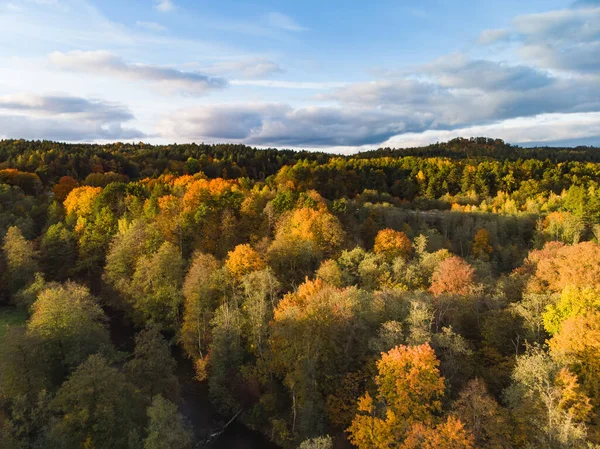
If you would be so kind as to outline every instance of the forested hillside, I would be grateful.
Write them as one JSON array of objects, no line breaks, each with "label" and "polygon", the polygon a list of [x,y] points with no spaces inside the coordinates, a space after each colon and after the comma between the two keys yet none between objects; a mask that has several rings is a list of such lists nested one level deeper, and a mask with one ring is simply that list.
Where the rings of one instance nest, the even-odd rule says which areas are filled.
[{"label": "forested hillside", "polygon": [[185,394],[176,371],[180,353],[194,365],[194,381],[204,385],[211,402],[223,417],[236,419],[283,448],[322,449],[354,447],[361,449],[596,448],[600,440],[600,148],[518,148],[497,140],[478,138],[403,150],[382,149],[350,156],[251,148],[240,145],[86,145],[10,140],[0,141],[0,448],[89,449],[189,449],[202,446],[204,430],[192,427],[181,404]]}]

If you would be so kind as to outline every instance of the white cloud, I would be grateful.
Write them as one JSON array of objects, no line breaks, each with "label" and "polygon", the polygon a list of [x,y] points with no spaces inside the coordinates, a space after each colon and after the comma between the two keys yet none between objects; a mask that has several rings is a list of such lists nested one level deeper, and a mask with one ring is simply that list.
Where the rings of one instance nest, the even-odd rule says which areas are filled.
[{"label": "white cloud", "polygon": [[506,39],[509,35],[509,31],[504,29],[488,29],[481,32],[478,41],[481,45],[489,45]]},{"label": "white cloud", "polygon": [[166,31],[166,27],[160,24],[155,22],[141,21],[137,21],[136,24],[137,27],[140,28],[147,30],[147,31],[160,32]]},{"label": "white cloud", "polygon": [[537,116],[513,118],[492,124],[459,128],[452,130],[430,130],[420,133],[409,133],[392,137],[387,141],[382,143],[381,147],[397,147],[402,148],[422,146],[437,142],[447,141],[457,137],[465,138],[486,136],[492,138],[499,138],[515,144],[529,145],[533,144],[540,145],[550,145],[555,142],[595,140],[597,145],[600,140],[600,112],[591,112],[589,113],[557,114],[545,114]]},{"label": "white cloud", "polygon": [[297,32],[298,31],[304,31],[308,29],[298,24],[290,17],[284,14],[277,12],[270,12],[267,17],[269,23],[272,27],[279,28],[284,30]]},{"label": "white cloud", "polygon": [[272,88],[291,89],[314,90],[326,90],[343,87],[349,83],[345,82],[313,82],[295,81],[273,80],[257,80],[253,79],[247,80],[234,79],[230,81],[230,85],[246,86],[267,87]]},{"label": "white cloud", "polygon": [[590,2],[580,7],[519,16],[514,19],[511,30],[486,30],[481,33],[480,42],[486,44],[492,43],[510,36],[518,45],[518,54],[523,60],[534,64],[539,67],[580,74],[600,74],[600,7]]},{"label": "white cloud", "polygon": [[219,61],[203,69],[203,72],[212,74],[221,75],[235,76],[249,79],[262,77],[284,72],[284,70],[276,63],[268,59],[260,57],[253,58],[246,58],[228,61]]},{"label": "white cloud", "polygon": [[214,90],[223,88],[227,86],[227,81],[222,78],[209,76],[195,72],[186,72],[161,66],[134,64],[128,63],[112,53],[105,51],[73,51],[67,53],[55,52],[48,57],[51,65],[63,70],[99,74],[106,74],[136,81],[143,80],[151,82],[159,87],[164,91],[170,93],[180,93],[192,95],[202,95]]},{"label": "white cloud", "polygon": [[172,0],[156,0],[155,9],[161,12],[169,12],[175,9],[175,6]]}]

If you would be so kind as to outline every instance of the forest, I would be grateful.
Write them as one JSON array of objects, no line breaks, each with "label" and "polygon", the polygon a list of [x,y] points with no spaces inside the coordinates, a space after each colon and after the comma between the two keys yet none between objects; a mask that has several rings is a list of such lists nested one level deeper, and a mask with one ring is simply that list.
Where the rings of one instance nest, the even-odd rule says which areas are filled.
[{"label": "forest", "polygon": [[[239,145],[68,144],[48,141],[0,140],[0,449],[187,449],[219,446],[218,437],[192,423],[183,383],[198,385],[225,423],[232,419],[283,449],[472,449],[600,449],[600,148],[520,148],[496,139],[472,138],[401,150],[387,148],[351,155],[255,148]],[[182,375],[180,365],[194,367]]]}]

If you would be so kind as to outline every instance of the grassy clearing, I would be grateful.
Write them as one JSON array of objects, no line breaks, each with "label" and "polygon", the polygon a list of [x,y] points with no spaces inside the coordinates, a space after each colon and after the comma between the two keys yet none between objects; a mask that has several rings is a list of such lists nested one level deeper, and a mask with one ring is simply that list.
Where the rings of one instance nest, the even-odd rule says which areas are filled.
[{"label": "grassy clearing", "polygon": [[26,311],[12,307],[0,307],[0,340],[5,336],[6,331],[9,326],[18,325],[24,324],[27,318],[27,314]]}]

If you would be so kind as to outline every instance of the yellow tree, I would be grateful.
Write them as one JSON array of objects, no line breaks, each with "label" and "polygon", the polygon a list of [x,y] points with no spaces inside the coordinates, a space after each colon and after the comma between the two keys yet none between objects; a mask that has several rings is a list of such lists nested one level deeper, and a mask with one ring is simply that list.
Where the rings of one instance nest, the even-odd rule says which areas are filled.
[{"label": "yellow tree", "polygon": [[563,322],[559,332],[549,341],[550,349],[553,357],[558,361],[567,365],[581,380],[583,387],[596,406],[600,405],[600,312],[595,312],[585,315],[572,317]]},{"label": "yellow tree", "polygon": [[65,211],[69,214],[73,213],[80,217],[84,217],[88,216],[92,213],[95,200],[99,196],[102,191],[101,187],[82,186],[72,189],[64,201]]},{"label": "yellow tree", "polygon": [[358,412],[349,429],[350,441],[360,449],[382,449],[392,447],[399,447],[409,434],[413,425],[419,423],[426,427],[432,426],[434,422],[434,414],[441,410],[441,399],[444,393],[444,380],[439,371],[439,363],[432,348],[427,344],[419,346],[398,346],[383,355],[377,363],[378,374],[375,379],[378,394],[374,400],[368,392],[358,400]]},{"label": "yellow tree", "polygon": [[490,233],[484,228],[480,228],[477,232],[474,238],[474,243],[472,249],[472,253],[474,257],[486,260],[488,260],[490,255],[493,251],[493,248],[490,244]]},{"label": "yellow tree", "polygon": [[265,268],[265,263],[258,252],[252,248],[249,244],[235,246],[234,250],[229,252],[225,264],[227,268],[235,278],[239,280],[246,275],[252,272],[261,270]]},{"label": "yellow tree", "polygon": [[375,239],[373,251],[377,254],[382,254],[389,262],[398,257],[408,258],[412,250],[412,245],[410,240],[407,235],[403,232],[390,229],[385,229],[380,231],[379,231]]}]

